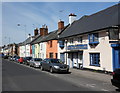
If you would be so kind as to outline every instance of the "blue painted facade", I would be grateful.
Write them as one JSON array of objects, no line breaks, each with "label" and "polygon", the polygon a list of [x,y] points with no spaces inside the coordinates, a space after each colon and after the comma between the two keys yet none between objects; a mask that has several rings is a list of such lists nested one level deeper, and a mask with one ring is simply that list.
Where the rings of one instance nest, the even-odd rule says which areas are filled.
[{"label": "blue painted facade", "polygon": [[120,44],[111,44],[112,49],[112,53],[113,63],[113,70],[117,69],[115,68],[120,68]]},{"label": "blue painted facade", "polygon": [[35,45],[32,45],[32,57],[35,57]]}]

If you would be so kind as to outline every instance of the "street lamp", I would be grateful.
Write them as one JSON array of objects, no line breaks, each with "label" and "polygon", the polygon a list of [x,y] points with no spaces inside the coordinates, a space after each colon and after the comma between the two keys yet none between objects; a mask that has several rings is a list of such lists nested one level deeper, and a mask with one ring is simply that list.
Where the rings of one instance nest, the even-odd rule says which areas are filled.
[{"label": "street lamp", "polygon": [[[25,28],[24,32],[25,30],[25,45],[24,43],[25,49],[25,56],[26,58],[26,25],[23,25],[24,29]],[[21,26],[21,24],[17,24],[17,26]]]}]

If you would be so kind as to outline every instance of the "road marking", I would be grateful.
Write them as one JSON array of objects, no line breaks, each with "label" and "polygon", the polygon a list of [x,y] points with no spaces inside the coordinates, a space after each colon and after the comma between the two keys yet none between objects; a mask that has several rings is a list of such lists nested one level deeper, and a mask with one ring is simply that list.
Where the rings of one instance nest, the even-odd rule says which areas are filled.
[{"label": "road marking", "polygon": [[108,91],[110,90],[102,89],[100,90],[104,91]]},{"label": "road marking", "polygon": [[86,84],[86,86],[91,87],[95,87],[96,84]]}]

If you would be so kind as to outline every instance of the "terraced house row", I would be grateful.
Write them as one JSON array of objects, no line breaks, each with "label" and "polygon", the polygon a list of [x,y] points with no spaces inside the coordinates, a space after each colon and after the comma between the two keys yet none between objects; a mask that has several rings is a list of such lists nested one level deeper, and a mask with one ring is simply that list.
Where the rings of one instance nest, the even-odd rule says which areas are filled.
[{"label": "terraced house row", "polygon": [[37,27],[34,31],[34,36],[29,35],[27,39],[23,42],[19,44],[18,45],[18,55],[21,57],[31,56],[35,58],[43,58],[41,59],[48,58],[58,58],[62,60],[72,68],[81,68],[81,67],[90,69],[101,70],[112,72],[115,68],[120,68],[120,24],[119,20],[120,16],[120,4],[115,5],[91,15],[86,15],[77,20],[76,19],[76,15],[71,13],[69,16],[69,21],[68,25],[64,26],[64,21],[60,20],[57,25],[58,25],[58,28],[54,31],[49,31],[49,27],[45,26],[44,24],[40,29],[38,28]]}]

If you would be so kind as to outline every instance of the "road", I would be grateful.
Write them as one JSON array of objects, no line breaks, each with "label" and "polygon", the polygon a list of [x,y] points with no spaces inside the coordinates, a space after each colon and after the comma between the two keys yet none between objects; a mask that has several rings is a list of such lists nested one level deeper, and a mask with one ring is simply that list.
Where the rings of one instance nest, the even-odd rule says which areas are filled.
[{"label": "road", "polygon": [[93,91],[92,89],[81,86],[78,86],[74,84],[69,82],[56,77],[48,74],[48,73],[41,72],[40,70],[35,70],[20,64],[14,62],[10,62],[6,60],[3,60],[2,63],[2,73],[3,71],[2,75],[3,79],[2,77],[2,91]]}]

